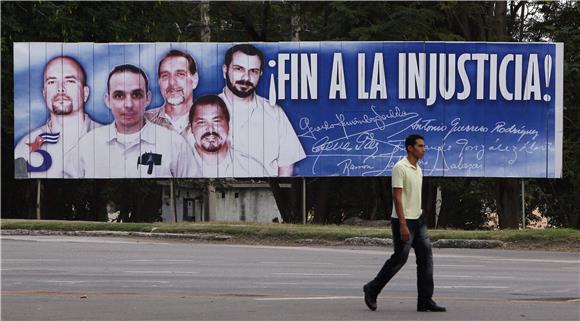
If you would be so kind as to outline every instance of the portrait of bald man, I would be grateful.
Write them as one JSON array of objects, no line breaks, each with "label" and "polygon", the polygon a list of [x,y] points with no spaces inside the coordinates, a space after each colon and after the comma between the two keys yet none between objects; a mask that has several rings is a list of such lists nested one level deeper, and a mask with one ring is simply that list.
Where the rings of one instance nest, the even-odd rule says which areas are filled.
[{"label": "portrait of bald man", "polygon": [[15,146],[15,162],[16,168],[15,177],[20,178],[62,178],[64,174],[63,170],[65,152],[77,144],[79,138],[100,125],[89,117],[85,112],[85,106],[90,94],[90,90],[86,82],[87,78],[85,70],[79,62],[70,56],[57,56],[48,61],[44,68],[42,96],[50,115],[43,125],[33,130],[22,138]]}]

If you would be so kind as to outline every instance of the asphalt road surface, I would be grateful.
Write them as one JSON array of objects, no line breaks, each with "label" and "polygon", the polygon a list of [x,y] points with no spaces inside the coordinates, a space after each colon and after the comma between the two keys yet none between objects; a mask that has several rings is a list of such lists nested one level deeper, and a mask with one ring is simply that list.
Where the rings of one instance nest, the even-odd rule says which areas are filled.
[{"label": "asphalt road surface", "polygon": [[568,253],[492,250],[434,249],[435,273],[435,300],[449,309],[447,313],[416,312],[416,281],[414,255],[410,256],[409,261],[379,296],[377,312],[369,311],[363,303],[362,285],[374,276],[393,249],[376,247],[350,248],[278,247],[209,244],[143,239],[31,236],[2,236],[1,320],[315,320],[580,320],[580,253]]}]

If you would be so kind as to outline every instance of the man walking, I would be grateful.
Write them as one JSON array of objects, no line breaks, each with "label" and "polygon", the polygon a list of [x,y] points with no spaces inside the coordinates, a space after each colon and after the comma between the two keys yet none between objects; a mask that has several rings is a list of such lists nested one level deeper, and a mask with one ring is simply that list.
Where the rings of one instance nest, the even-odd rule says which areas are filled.
[{"label": "man walking", "polygon": [[386,262],[375,278],[363,287],[365,303],[373,312],[377,309],[377,296],[390,280],[403,266],[406,262],[411,248],[415,250],[417,266],[417,278],[418,298],[417,311],[445,312],[446,308],[437,305],[432,299],[434,287],[433,278],[433,262],[431,245],[421,207],[422,171],[417,162],[425,155],[425,146],[424,137],[417,135],[409,135],[405,141],[407,156],[396,163],[392,171],[393,208],[391,222],[394,249],[394,253]]}]

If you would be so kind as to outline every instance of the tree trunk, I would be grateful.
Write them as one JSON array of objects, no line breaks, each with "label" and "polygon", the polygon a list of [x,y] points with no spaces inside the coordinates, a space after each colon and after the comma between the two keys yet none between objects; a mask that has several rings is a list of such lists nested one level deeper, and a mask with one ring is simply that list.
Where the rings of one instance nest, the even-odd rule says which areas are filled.
[{"label": "tree trunk", "polygon": [[210,17],[210,2],[205,0],[200,2],[200,10],[201,26],[200,30],[201,34],[200,33],[201,42],[210,42],[211,40]]},{"label": "tree trunk", "polygon": [[496,1],[494,8],[494,16],[495,20],[494,27],[494,32],[495,36],[493,40],[508,40],[507,25],[507,1]]},{"label": "tree trunk", "polygon": [[278,178],[269,178],[269,184],[276,202],[279,211],[281,215],[282,219],[285,223],[289,223],[294,222],[294,214],[290,205],[287,197],[282,189],[279,184],[281,180]]},{"label": "tree trunk", "polygon": [[291,17],[291,30],[292,32],[291,37],[291,41],[300,41],[301,24],[300,7],[300,2],[292,2],[291,5],[292,16]]},{"label": "tree trunk", "polygon": [[120,210],[119,218],[124,222],[129,222],[129,213],[131,210],[131,205],[130,205],[128,184],[124,182],[123,182],[119,184],[120,186],[121,187],[116,190],[121,190],[121,197],[119,201],[119,212]]},{"label": "tree trunk", "polygon": [[367,219],[372,220],[382,219],[384,215],[379,215],[379,209],[384,208],[385,195],[382,178],[378,177],[371,178],[363,177],[361,180],[361,186],[364,186],[365,183],[369,183],[369,189],[367,205]]},{"label": "tree trunk", "polygon": [[510,178],[498,179],[497,186],[497,194],[496,198],[499,221],[499,228],[502,229],[510,228],[517,229],[519,225],[519,215],[521,210],[518,202],[519,196],[519,188],[518,179]]},{"label": "tree trunk", "polygon": [[[570,211],[569,215],[568,213],[569,226],[573,228],[580,229],[580,197],[575,197],[575,202],[574,211]],[[580,190],[576,189],[576,191],[575,195],[580,195]]]},{"label": "tree trunk", "polygon": [[322,177],[317,180],[316,184],[311,188],[315,188],[315,194],[316,196],[314,202],[315,206],[314,217],[314,221],[318,223],[323,223],[327,221],[328,213],[328,191],[330,183],[331,178]]},{"label": "tree trunk", "polygon": [[[302,206],[301,202],[302,198],[302,182],[295,178],[290,180],[292,187],[289,196],[285,195],[286,193],[278,186],[282,179],[276,178],[270,178],[269,183],[277,205],[283,220],[286,223],[301,221],[303,219],[297,217],[299,212],[301,217],[301,210]],[[265,42],[269,8],[269,4],[265,2],[263,9],[263,25],[261,39]],[[291,41],[300,41],[299,37],[296,38],[292,37]],[[292,8],[294,9],[294,4],[292,4]],[[292,30],[292,34],[294,35],[294,30]],[[295,28],[293,24],[291,28]]]},{"label": "tree trunk", "polygon": [[106,205],[102,197],[102,192],[101,194],[103,183],[99,180],[93,180],[91,185],[92,185],[91,191],[93,196],[91,201],[90,208],[91,213],[90,214],[91,220],[100,221],[107,220],[106,214]]},{"label": "tree trunk", "polygon": [[377,220],[377,214],[380,200],[379,199],[377,191],[378,184],[376,183],[374,184],[373,185],[373,189],[374,191],[372,192],[373,198],[371,198],[371,207],[369,211],[369,219],[372,220]]},{"label": "tree trunk", "polygon": [[291,212],[293,213],[294,220],[291,222],[298,223],[302,223],[302,179],[298,177],[294,177],[287,179],[291,185],[289,197],[289,201],[288,203],[291,208]]},{"label": "tree trunk", "polygon": [[523,0],[520,14],[520,19],[519,30],[518,39],[521,43],[523,40],[523,36],[524,22],[526,7],[526,2],[524,1]]},{"label": "tree trunk", "polygon": [[435,225],[436,208],[437,194],[437,186],[436,182],[434,182],[432,178],[427,178],[423,180],[423,192],[422,196],[423,210],[423,215],[426,219],[429,227],[434,227]]},{"label": "tree trunk", "polygon": [[[499,228],[503,229],[508,228],[518,228],[519,222],[519,215],[521,211],[518,200],[519,198],[518,179],[497,179],[497,192],[496,199],[499,222]],[[493,35],[491,35],[492,40],[509,40],[506,21],[507,17],[507,2],[503,1],[496,1],[494,13],[495,17],[494,22]],[[521,10],[524,11],[522,6]]]},{"label": "tree trunk", "polygon": [[392,202],[393,202],[392,198],[391,177],[382,177],[379,179],[380,187],[379,195],[385,213],[384,215],[384,219],[389,219],[392,214]]},{"label": "tree trunk", "polygon": [[261,38],[263,42],[267,41],[268,23],[270,15],[270,2],[266,1],[262,3],[263,9],[262,19],[262,23]]},{"label": "tree trunk", "polygon": [[441,192],[442,196],[441,195],[442,201],[437,226],[439,228],[443,228],[447,227],[449,221],[449,217],[448,213],[453,205],[452,202],[452,194],[449,190],[448,188],[442,188]]}]

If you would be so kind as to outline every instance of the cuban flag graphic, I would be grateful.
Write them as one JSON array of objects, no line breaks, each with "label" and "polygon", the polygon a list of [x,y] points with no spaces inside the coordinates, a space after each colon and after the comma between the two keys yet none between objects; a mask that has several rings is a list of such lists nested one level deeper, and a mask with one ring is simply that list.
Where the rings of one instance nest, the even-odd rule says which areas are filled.
[{"label": "cuban flag graphic", "polygon": [[52,156],[46,151],[39,148],[44,144],[57,144],[60,137],[60,133],[43,133],[36,137],[34,142],[28,144],[30,148],[31,152],[36,152],[42,155],[43,161],[41,165],[36,167],[31,165],[27,162],[27,172],[43,172],[47,170],[51,167],[52,163]]},{"label": "cuban flag graphic", "polygon": [[60,133],[41,133],[35,140],[35,141],[29,144],[28,143],[26,144],[30,146],[31,151],[34,152],[38,150],[42,145],[46,143],[49,144],[57,144],[60,136]]}]

